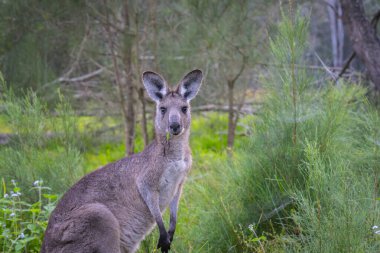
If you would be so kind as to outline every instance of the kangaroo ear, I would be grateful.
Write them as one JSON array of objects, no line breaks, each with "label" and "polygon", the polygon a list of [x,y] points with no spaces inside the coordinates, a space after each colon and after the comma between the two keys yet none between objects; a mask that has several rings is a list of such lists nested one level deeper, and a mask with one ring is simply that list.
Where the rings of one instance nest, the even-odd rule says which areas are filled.
[{"label": "kangaroo ear", "polygon": [[156,102],[160,102],[164,96],[168,93],[168,89],[167,85],[165,81],[159,74],[149,71],[142,73],[142,80],[150,98]]},{"label": "kangaroo ear", "polygon": [[202,71],[197,69],[196,69],[187,74],[182,80],[179,85],[177,89],[177,92],[184,98],[188,101],[192,100],[197,94],[201,85],[203,77]]}]

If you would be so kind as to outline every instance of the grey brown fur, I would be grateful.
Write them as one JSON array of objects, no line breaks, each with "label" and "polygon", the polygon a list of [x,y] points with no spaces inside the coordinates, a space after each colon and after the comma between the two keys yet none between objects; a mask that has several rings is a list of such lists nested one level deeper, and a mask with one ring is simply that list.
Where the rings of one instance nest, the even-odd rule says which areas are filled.
[{"label": "grey brown fur", "polygon": [[[194,70],[185,76],[174,91],[169,89],[164,79],[154,72],[145,72],[142,77],[144,85],[149,95],[156,103],[156,117],[155,121],[156,139],[142,152],[107,165],[85,176],[65,193],[50,217],[41,251],[43,253],[74,252],[90,253],[94,252],[101,253],[134,253],[138,248],[140,243],[157,223],[160,234],[158,245],[162,252],[168,252],[175,232],[178,204],[183,184],[191,166],[192,160],[189,145],[190,124],[191,118],[189,101],[194,98],[198,91],[202,80],[202,71]],[[165,228],[162,218],[162,213],[170,205],[170,220],[169,231]]]}]

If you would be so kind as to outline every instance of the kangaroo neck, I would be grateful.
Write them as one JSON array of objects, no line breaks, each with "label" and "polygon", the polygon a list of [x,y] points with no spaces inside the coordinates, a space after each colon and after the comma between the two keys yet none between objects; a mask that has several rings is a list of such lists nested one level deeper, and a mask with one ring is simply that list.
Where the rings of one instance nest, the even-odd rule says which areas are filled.
[{"label": "kangaroo neck", "polygon": [[158,145],[160,155],[170,160],[181,160],[185,158],[185,153],[188,147],[189,143],[189,130],[184,130],[186,131],[179,136],[176,136],[170,135],[168,139],[166,135],[157,135],[156,137],[156,141]]}]

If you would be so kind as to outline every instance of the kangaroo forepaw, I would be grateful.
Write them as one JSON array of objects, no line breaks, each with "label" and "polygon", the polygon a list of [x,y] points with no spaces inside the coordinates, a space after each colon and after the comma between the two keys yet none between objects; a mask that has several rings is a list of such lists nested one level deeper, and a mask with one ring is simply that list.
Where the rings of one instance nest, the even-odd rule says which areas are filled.
[{"label": "kangaroo forepaw", "polygon": [[161,252],[164,253],[168,253],[168,252],[170,249],[171,241],[170,241],[168,233],[164,234],[166,235],[160,235],[157,247],[158,249],[161,248]]},{"label": "kangaroo forepaw", "polygon": [[168,232],[169,237],[169,241],[172,242],[173,242],[174,235],[174,231],[170,230]]}]

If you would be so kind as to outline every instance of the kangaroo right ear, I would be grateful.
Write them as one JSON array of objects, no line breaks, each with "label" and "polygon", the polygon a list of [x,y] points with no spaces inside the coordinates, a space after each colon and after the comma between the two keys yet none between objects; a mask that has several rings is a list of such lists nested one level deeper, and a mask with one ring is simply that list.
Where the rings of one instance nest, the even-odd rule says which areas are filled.
[{"label": "kangaroo right ear", "polygon": [[177,88],[177,92],[184,98],[188,101],[192,100],[197,94],[201,85],[203,79],[203,75],[201,70],[196,69],[187,74],[182,80]]},{"label": "kangaroo right ear", "polygon": [[159,74],[149,71],[142,73],[142,80],[145,87],[147,91],[149,96],[157,103],[161,101],[164,96],[168,93],[168,89],[167,85],[165,81]]}]

